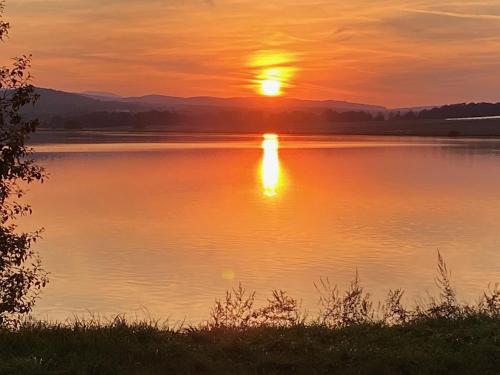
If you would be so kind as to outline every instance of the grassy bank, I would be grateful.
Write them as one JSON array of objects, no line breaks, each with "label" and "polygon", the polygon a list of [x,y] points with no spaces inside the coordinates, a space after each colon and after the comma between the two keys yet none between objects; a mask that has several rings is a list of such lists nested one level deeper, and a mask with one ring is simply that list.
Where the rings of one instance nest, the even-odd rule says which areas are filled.
[{"label": "grassy bank", "polygon": [[228,328],[176,331],[161,329],[150,324],[127,324],[121,320],[105,325],[85,325],[61,326],[33,324],[22,327],[18,332],[5,330],[0,333],[0,373],[5,374],[250,374],[491,374],[498,374],[500,370],[500,319],[477,315],[462,319],[428,319],[397,326],[366,324],[334,329],[319,325],[300,325],[289,327],[255,327],[246,329]]},{"label": "grassy bank", "polygon": [[473,304],[459,303],[451,283],[450,274],[442,257],[438,252],[438,274],[436,281],[440,294],[409,309],[403,303],[404,291],[391,290],[383,302],[374,304],[359,282],[358,274],[346,290],[341,291],[326,279],[321,279],[316,285],[319,295],[320,312],[316,317],[310,317],[301,308],[299,301],[280,290],[275,290],[263,306],[255,306],[255,293],[249,293],[241,286],[227,292],[225,298],[216,301],[207,321],[196,326],[178,326],[174,328],[154,322],[132,322],[120,316],[111,321],[89,320],[76,320],[64,323],[52,323],[11,319],[10,324],[0,328],[0,374],[483,374],[500,374],[500,289],[496,286],[489,289]]}]

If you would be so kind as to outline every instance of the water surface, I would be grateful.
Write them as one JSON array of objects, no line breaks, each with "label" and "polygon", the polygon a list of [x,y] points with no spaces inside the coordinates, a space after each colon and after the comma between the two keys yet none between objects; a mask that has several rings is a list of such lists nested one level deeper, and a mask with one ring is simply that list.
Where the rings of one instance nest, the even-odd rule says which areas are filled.
[{"label": "water surface", "polygon": [[45,227],[44,239],[37,244],[51,279],[36,308],[38,316],[60,319],[89,312],[105,315],[124,313],[191,321],[195,322],[206,318],[214,299],[241,281],[247,288],[256,290],[261,300],[268,296],[273,288],[280,288],[301,299],[304,307],[314,311],[318,298],[312,283],[323,276],[345,288],[358,269],[363,285],[378,299],[390,288],[405,287],[409,302],[435,291],[434,279],[437,248],[445,254],[461,299],[472,300],[491,282],[500,281],[500,140],[373,137],[281,136],[278,150],[262,149],[262,135],[236,136],[171,136],[167,137],[118,135],[103,142],[85,138],[64,142],[39,144],[37,158],[52,175],[45,184],[32,186],[28,197],[35,213],[22,224],[27,228]]}]

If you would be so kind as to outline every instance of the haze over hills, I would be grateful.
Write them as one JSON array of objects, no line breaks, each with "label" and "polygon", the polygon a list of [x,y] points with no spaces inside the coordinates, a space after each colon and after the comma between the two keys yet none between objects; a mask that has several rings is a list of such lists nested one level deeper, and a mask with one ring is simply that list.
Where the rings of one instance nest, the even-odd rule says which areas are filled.
[{"label": "haze over hills", "polygon": [[353,103],[344,101],[328,100],[316,101],[282,97],[269,98],[271,97],[245,97],[223,98],[203,96],[186,98],[158,95],[147,95],[139,97],[130,97],[118,99],[114,99],[122,102],[133,103],[139,103],[153,106],[156,109],[192,109],[195,107],[199,109],[212,107],[223,108],[232,108],[288,110],[321,110],[330,109],[338,111],[351,111],[355,110],[372,112],[383,111],[387,111],[386,107],[367,104]]},{"label": "haze over hills", "polygon": [[101,111],[135,111],[148,110],[147,106],[140,105],[140,103],[126,103],[118,101],[107,101],[101,100],[81,94],[70,93],[51,89],[37,88],[35,93],[39,94],[39,99],[33,107],[26,107],[24,111],[27,113],[38,116],[42,118],[49,116],[58,115],[63,116],[80,114]]},{"label": "haze over hills", "polygon": [[222,98],[202,96],[189,98],[159,95],[149,95],[138,97],[123,97],[110,93],[94,92],[74,93],[42,88],[36,88],[40,96],[40,100],[32,111],[38,114],[65,115],[70,113],[79,114],[100,111],[130,111],[134,112],[147,110],[196,111],[203,111],[227,109],[246,109],[275,110],[279,111],[292,110],[322,111],[326,109],[331,109],[339,112],[352,111],[382,112],[388,110],[384,107],[373,105],[332,100],[317,101],[278,97],[279,98],[255,97],[229,98]]},{"label": "haze over hills", "polygon": [[109,99],[111,100],[117,98],[121,98],[121,96],[110,92],[89,91],[88,91],[83,92],[81,94],[85,96],[102,100],[103,99]]}]

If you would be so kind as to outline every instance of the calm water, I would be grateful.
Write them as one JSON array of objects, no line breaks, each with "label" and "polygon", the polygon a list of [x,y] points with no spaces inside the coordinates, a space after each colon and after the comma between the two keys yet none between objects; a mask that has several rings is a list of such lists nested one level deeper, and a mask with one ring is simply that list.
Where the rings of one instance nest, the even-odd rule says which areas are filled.
[{"label": "calm water", "polygon": [[38,245],[51,280],[36,308],[37,315],[55,320],[90,312],[105,315],[124,313],[198,321],[205,318],[215,298],[240,282],[264,299],[274,287],[285,289],[303,301],[303,305],[314,312],[317,300],[313,282],[324,276],[344,288],[358,269],[363,285],[378,299],[390,288],[402,287],[407,290],[409,303],[435,291],[434,279],[437,248],[445,255],[461,299],[473,299],[490,283],[500,281],[500,140],[447,140],[416,138],[338,137],[280,137],[278,151],[272,138],[263,151],[261,136],[233,137],[187,136],[165,137],[159,142],[149,142],[153,137],[117,136],[108,138],[120,143],[89,143],[89,139],[37,146],[39,160],[52,175],[46,184],[31,187],[28,197],[35,214],[23,223],[23,227],[45,226],[44,238]]}]

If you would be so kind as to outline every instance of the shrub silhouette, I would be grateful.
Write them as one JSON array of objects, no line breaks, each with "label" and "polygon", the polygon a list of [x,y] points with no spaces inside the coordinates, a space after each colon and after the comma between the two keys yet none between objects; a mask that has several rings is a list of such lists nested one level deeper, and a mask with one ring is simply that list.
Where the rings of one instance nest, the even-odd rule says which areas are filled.
[{"label": "shrub silhouette", "polygon": [[311,321],[301,309],[299,302],[281,290],[274,290],[266,305],[257,309],[255,305],[255,292],[248,293],[241,284],[236,288],[227,292],[224,300],[217,300],[211,312],[209,321],[204,327],[210,329],[220,328],[241,329],[256,327],[292,327],[302,325],[315,324],[334,329],[363,324],[373,324],[390,326],[411,324],[421,321],[437,319],[447,319],[451,320],[477,316],[500,317],[500,290],[498,284],[488,289],[476,304],[461,304],[457,301],[456,292],[452,285],[451,274],[441,253],[437,252],[437,276],[435,280],[439,291],[438,298],[431,297],[423,304],[410,309],[403,305],[404,289],[389,290],[386,299],[375,308],[370,296],[361,285],[357,270],[355,277],[346,290],[342,291],[327,278],[322,278],[314,285],[319,295],[319,315]]},{"label": "shrub silhouette", "polygon": [[438,266],[437,264],[438,275],[435,281],[440,291],[440,298],[437,300],[433,298],[430,302],[430,305],[423,314],[425,316],[437,318],[454,318],[460,314],[461,307],[457,302],[456,297],[456,293],[451,284],[451,273],[448,269],[445,261],[440,252],[438,250]]},{"label": "shrub silhouette", "polygon": [[268,299],[268,305],[256,311],[256,321],[261,325],[266,325],[280,327],[288,327],[305,323],[306,315],[300,311],[300,306],[297,300],[289,296],[286,291],[278,290],[273,290],[272,297]]},{"label": "shrub silhouette", "polygon": [[358,272],[356,271],[355,279],[351,283],[348,289],[343,293],[339,293],[337,286],[332,286],[329,279],[320,279],[320,283],[314,285],[320,296],[319,302],[320,306],[320,316],[319,318],[321,323],[330,327],[344,327],[352,325],[372,322],[374,317],[373,306],[368,293],[365,293],[363,288],[360,284]]},{"label": "shrub silhouette", "polygon": [[402,299],[404,295],[404,291],[400,289],[393,290],[395,291],[390,290],[383,306],[383,315],[382,319],[386,324],[391,325],[405,324],[412,318],[412,314],[404,307],[402,303]]},{"label": "shrub silhouette", "polygon": [[209,326],[215,328],[243,328],[251,326],[255,324],[255,319],[253,307],[255,300],[255,292],[248,294],[240,282],[238,287],[226,292],[225,300],[216,300],[215,305],[211,312],[211,318],[209,322]]},{"label": "shrub silhouette", "polygon": [[483,296],[478,305],[478,310],[482,313],[487,315],[493,318],[500,318],[500,293],[499,284],[495,284],[493,288],[489,287],[487,291],[484,292]]},{"label": "shrub silhouette", "polygon": [[[47,282],[46,275],[41,268],[40,261],[30,246],[39,238],[40,231],[32,233],[18,233],[15,220],[19,215],[31,214],[31,207],[18,202],[24,193],[20,183],[26,184],[35,181],[43,181],[44,171],[29,158],[31,150],[25,146],[26,139],[39,123],[35,120],[25,120],[19,112],[24,106],[35,103],[38,98],[29,82],[31,77],[27,71],[30,66],[30,56],[22,56],[14,59],[13,67],[0,67],[0,215],[0,325],[16,324],[18,317],[31,311],[40,290]],[[0,19],[0,42],[8,34],[9,24]],[[3,2],[0,2],[0,18],[3,11]]]}]

